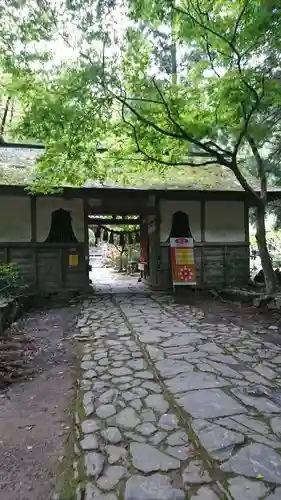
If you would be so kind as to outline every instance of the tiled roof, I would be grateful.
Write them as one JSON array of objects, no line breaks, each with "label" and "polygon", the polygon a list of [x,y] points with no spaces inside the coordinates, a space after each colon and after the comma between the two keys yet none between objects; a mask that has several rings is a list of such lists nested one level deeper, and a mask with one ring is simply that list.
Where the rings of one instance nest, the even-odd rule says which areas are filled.
[{"label": "tiled roof", "polygon": [[[201,190],[242,191],[243,189],[231,171],[225,167],[215,164],[206,166],[192,166],[170,167],[164,173],[148,172],[131,174],[126,180],[126,186],[122,181],[122,172],[120,172],[120,177],[116,183],[112,181],[101,183],[95,180],[90,179],[85,183],[85,187],[113,187],[120,188],[124,187],[150,189],[173,190],[178,189],[185,190]],[[0,184],[22,185],[30,182],[32,172],[35,166],[37,159],[44,154],[44,150],[24,147],[4,147],[0,145]],[[246,172],[246,177],[250,184],[254,189],[259,190],[259,184],[257,179]],[[194,160],[194,164],[199,163],[200,159],[197,156]],[[281,188],[270,187],[270,190],[280,190]]]}]

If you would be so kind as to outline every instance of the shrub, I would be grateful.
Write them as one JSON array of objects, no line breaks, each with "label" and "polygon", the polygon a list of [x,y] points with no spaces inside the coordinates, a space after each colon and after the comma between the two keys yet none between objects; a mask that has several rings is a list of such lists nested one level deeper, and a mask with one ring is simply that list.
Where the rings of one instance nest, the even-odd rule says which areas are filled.
[{"label": "shrub", "polygon": [[22,286],[22,281],[21,276],[19,270],[15,264],[0,264],[0,293],[9,293],[16,290],[17,289]]}]

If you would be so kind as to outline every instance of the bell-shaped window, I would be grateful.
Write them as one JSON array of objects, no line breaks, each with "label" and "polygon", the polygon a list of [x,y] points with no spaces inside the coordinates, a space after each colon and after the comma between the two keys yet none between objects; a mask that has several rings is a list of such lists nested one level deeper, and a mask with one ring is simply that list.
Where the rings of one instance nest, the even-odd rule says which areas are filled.
[{"label": "bell-shaped window", "polygon": [[72,226],[72,222],[70,212],[63,209],[59,209],[52,212],[51,223],[49,234],[45,242],[48,243],[65,243],[78,242],[73,230]]},{"label": "bell-shaped window", "polygon": [[190,228],[188,215],[184,212],[182,211],[178,211],[173,214],[172,223],[172,225],[170,233],[168,240],[171,238],[183,237],[186,238],[192,238],[192,234]]}]

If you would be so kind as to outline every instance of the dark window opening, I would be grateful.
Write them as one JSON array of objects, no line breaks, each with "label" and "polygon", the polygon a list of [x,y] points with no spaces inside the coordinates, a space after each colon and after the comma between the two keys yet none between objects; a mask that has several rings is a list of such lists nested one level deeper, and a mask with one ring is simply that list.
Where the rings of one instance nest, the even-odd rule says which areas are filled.
[{"label": "dark window opening", "polygon": [[172,223],[172,225],[170,233],[168,240],[171,238],[181,237],[188,238],[192,238],[192,234],[190,228],[188,215],[184,212],[182,211],[178,211],[173,214]]},{"label": "dark window opening", "polygon": [[71,217],[70,212],[63,209],[59,209],[52,212],[51,223],[49,234],[45,242],[48,243],[59,243],[78,242],[73,230],[72,225],[72,221]]}]

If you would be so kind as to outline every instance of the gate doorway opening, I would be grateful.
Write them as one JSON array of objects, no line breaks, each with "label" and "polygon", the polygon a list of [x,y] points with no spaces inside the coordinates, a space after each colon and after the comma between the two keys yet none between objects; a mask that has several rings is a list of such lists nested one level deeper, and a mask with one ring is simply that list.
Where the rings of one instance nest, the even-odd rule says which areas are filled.
[{"label": "gate doorway opening", "polygon": [[136,286],[141,283],[139,265],[141,254],[141,217],[139,214],[121,215],[99,215],[95,214],[88,217],[89,244],[89,280],[95,291],[105,292],[116,291],[116,288],[125,292],[130,290],[132,286]]}]

